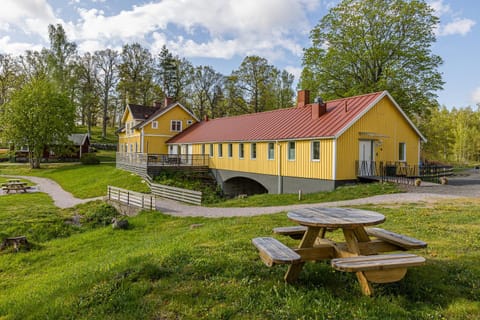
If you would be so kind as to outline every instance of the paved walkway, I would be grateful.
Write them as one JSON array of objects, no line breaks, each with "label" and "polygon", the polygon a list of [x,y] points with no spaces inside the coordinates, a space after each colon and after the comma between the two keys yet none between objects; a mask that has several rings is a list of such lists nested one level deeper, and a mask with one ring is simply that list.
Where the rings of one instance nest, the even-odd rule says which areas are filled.
[{"label": "paved walkway", "polygon": [[[268,207],[232,208],[215,208],[194,206],[188,205],[175,201],[161,198],[157,199],[157,209],[168,215],[183,217],[189,216],[204,217],[220,217],[251,216],[276,213],[294,209],[315,206],[345,206],[371,204],[384,204],[407,203],[423,202],[430,203],[445,199],[450,199],[470,197],[478,198],[480,195],[480,184],[456,185],[449,185],[443,186],[426,183],[419,187],[407,187],[406,193],[379,195],[366,198],[324,203]],[[62,208],[67,208],[72,207],[78,204],[100,199],[104,197],[85,199],[75,198],[72,194],[62,189],[57,183],[50,179],[30,176],[7,176],[10,178],[19,178],[31,181],[36,184],[38,191],[48,193],[52,198],[56,206]]]},{"label": "paved walkway", "polygon": [[2,176],[3,177],[12,178],[16,178],[28,180],[38,185],[28,192],[42,192],[46,193],[51,196],[53,200],[55,205],[60,208],[68,208],[73,207],[79,204],[100,199],[103,199],[103,197],[92,198],[88,199],[80,199],[75,197],[70,193],[62,189],[59,184],[52,180],[51,179],[31,176]]}]

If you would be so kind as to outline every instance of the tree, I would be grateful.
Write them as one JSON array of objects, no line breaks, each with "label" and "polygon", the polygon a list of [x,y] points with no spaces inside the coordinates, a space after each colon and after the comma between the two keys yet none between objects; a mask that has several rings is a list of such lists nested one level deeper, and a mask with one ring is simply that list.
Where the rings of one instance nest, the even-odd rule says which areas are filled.
[{"label": "tree", "polygon": [[49,66],[52,71],[52,76],[62,90],[67,90],[69,85],[71,84],[71,77],[74,66],[74,61],[77,51],[77,45],[73,42],[69,42],[63,26],[60,24],[55,25],[49,25],[48,29],[50,44],[48,59]]},{"label": "tree", "polygon": [[117,88],[125,107],[128,100],[128,103],[134,103],[146,105],[153,104],[153,101],[158,94],[158,90],[153,80],[154,72],[154,61],[148,49],[144,48],[138,43],[128,44],[124,46],[121,55],[121,62],[119,66],[119,80]]},{"label": "tree", "polygon": [[344,0],[328,12],[311,32],[312,47],[305,49],[303,60],[303,69],[300,81],[301,88],[311,90],[314,96],[321,95],[327,99],[343,97],[379,91],[388,90],[409,115],[418,114],[421,118],[432,105],[431,101],[436,98],[435,91],[442,88],[443,82],[437,69],[442,64],[442,58],[431,53],[431,47],[435,40],[434,32],[440,20],[433,15],[433,9],[422,0]]},{"label": "tree", "polygon": [[0,54],[0,111],[2,110],[2,106],[9,101],[10,97],[12,93],[20,84],[20,69],[18,63],[16,59],[10,55]]},{"label": "tree", "polygon": [[199,66],[195,68],[192,79],[192,103],[193,109],[197,117],[201,119],[205,117],[205,116],[214,117],[219,113],[221,89],[224,81],[224,76],[216,71],[210,66]]},{"label": "tree", "polygon": [[[242,62],[239,69],[233,71],[229,81],[235,82],[228,87],[235,90],[231,92],[233,100],[233,105],[238,113],[260,112],[277,108],[275,98],[274,85],[280,72],[273,66],[268,64],[267,59],[257,56],[247,56]],[[232,85],[238,88],[232,88]]]},{"label": "tree", "polygon": [[93,125],[95,125],[96,116],[98,111],[100,91],[97,79],[97,68],[93,57],[90,53],[86,53],[77,61],[75,73],[78,90],[78,96],[79,112],[81,116],[82,124],[87,124],[88,135],[91,136],[91,129]]},{"label": "tree", "polygon": [[[98,76],[97,81],[100,88],[100,93],[103,107],[102,122],[102,138],[106,139],[106,131],[108,120],[108,109],[110,102],[110,97],[115,94],[113,92],[118,79],[117,69],[118,63],[118,52],[110,49],[95,52],[94,57],[95,64],[98,69]],[[115,112],[113,116],[115,117]]]},{"label": "tree", "polygon": [[56,85],[51,81],[44,77],[40,77],[30,81],[21,88],[15,91],[10,102],[5,105],[5,112],[1,115],[0,124],[5,140],[10,142],[17,146],[27,146],[29,149],[29,159],[32,168],[39,168],[41,158],[46,147],[65,143],[74,126],[75,111],[73,106],[68,98],[63,92],[59,91]]}]

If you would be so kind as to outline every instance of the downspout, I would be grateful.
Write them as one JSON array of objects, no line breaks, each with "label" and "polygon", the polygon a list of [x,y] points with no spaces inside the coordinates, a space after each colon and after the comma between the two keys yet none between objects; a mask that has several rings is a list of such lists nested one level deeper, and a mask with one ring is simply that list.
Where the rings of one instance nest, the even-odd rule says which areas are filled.
[{"label": "downspout", "polygon": [[140,137],[140,152],[143,153],[144,153],[144,129],[142,126]]},{"label": "downspout", "polygon": [[277,179],[277,192],[278,194],[282,194],[283,192],[283,185],[281,171],[281,145],[277,139],[276,143],[278,147],[277,162],[277,174],[278,172]]},{"label": "downspout", "polygon": [[332,178],[334,182],[334,185],[336,185],[336,178],[337,156],[337,138],[334,138],[333,143],[333,157],[332,162],[333,160],[332,167]]}]

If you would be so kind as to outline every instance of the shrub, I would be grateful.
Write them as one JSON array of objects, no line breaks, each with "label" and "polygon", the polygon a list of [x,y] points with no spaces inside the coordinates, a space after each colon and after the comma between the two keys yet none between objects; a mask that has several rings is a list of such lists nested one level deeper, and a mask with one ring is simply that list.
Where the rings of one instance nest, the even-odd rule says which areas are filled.
[{"label": "shrub", "polygon": [[80,159],[80,161],[81,163],[86,165],[99,164],[100,162],[98,158],[97,159],[96,154],[92,153],[86,153],[88,154],[83,154]]},{"label": "shrub", "polygon": [[120,215],[116,209],[112,206],[108,204],[101,202],[92,202],[78,211],[82,216],[81,223],[93,227],[99,227],[106,226],[111,224],[113,218],[117,217]]}]

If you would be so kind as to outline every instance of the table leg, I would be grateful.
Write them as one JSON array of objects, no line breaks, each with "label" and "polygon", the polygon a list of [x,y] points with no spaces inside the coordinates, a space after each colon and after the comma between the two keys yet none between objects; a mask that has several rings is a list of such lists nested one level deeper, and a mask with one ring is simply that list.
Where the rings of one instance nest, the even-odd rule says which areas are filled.
[{"label": "table leg", "polygon": [[[358,228],[353,230],[349,229],[342,229],[347,243],[347,246],[350,252],[360,256],[360,251],[358,245],[358,241],[362,242],[369,241],[369,238],[366,232],[363,228]],[[363,294],[368,296],[372,294],[373,290],[364,273],[362,272],[356,272],[357,279],[360,285]]]},{"label": "table leg", "polygon": [[[308,227],[308,228],[303,237],[299,245],[299,248],[307,248],[312,247],[320,232],[321,227]],[[299,263],[290,265],[285,275],[284,280],[288,283],[292,283],[296,281],[303,267],[304,262]]]}]

